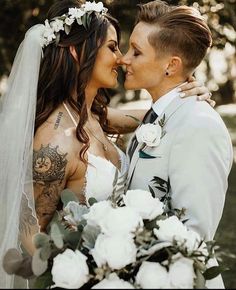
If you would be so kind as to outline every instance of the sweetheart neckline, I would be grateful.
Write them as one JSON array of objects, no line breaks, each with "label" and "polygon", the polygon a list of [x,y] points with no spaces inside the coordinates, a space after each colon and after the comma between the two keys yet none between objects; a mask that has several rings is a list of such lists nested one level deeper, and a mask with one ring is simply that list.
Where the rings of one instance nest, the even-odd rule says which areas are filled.
[{"label": "sweetheart neckline", "polygon": [[121,156],[119,152],[118,153],[120,157],[119,159],[120,163],[120,169],[109,160],[104,157],[97,155],[94,154],[89,152],[90,151],[87,151],[88,155],[90,155],[98,159],[100,159],[104,161],[104,162],[108,162],[110,164],[117,170],[118,170],[118,171],[120,174],[122,169],[121,160]]}]

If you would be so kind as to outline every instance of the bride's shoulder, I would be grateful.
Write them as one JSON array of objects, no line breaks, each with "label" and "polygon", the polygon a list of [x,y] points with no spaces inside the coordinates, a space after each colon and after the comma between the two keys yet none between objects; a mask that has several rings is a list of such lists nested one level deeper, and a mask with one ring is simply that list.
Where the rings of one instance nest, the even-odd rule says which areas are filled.
[{"label": "bride's shoulder", "polygon": [[64,159],[67,163],[73,167],[73,163],[76,161],[77,165],[79,161],[79,156],[78,152],[80,152],[82,146],[76,137],[75,128],[70,126],[62,119],[59,126],[55,126],[55,119],[53,115],[39,127],[36,132],[34,138],[34,145],[33,143],[34,153],[36,154],[43,153],[41,154],[46,155],[50,154],[53,159]]}]

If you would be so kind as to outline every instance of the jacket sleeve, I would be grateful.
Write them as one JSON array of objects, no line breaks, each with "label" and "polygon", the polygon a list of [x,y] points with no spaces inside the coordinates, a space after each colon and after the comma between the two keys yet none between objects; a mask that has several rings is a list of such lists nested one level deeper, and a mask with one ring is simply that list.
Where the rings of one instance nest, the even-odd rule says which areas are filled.
[{"label": "jacket sleeve", "polygon": [[228,183],[228,175],[231,169],[233,156],[232,151],[232,144],[227,130],[222,121],[207,116],[198,118],[190,118],[181,128],[174,139],[172,146],[169,162],[169,173],[172,196],[172,206],[175,208],[186,208],[186,214],[183,219],[187,219],[186,225],[193,230],[197,231],[204,239],[209,240],[213,239],[222,215]]}]

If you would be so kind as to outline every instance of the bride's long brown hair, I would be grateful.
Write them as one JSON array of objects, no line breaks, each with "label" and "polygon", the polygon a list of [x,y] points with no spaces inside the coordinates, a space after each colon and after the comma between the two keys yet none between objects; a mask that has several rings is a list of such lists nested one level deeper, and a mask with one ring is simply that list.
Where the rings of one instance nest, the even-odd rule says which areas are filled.
[{"label": "bride's long brown hair", "polygon": [[[93,12],[90,25],[87,31],[82,24],[73,23],[69,35],[62,31],[60,33],[60,41],[58,45],[54,43],[47,46],[44,50],[44,56],[41,64],[39,78],[35,126],[35,130],[47,120],[50,115],[63,101],[67,101],[74,110],[79,114],[80,118],[76,130],[76,137],[83,144],[80,154],[81,159],[85,162],[85,153],[89,147],[89,136],[83,128],[88,118],[86,108],[85,89],[91,77],[98,51],[105,41],[109,25],[113,25],[116,30],[119,43],[120,37],[120,30],[118,21],[108,14],[102,15]],[[110,100],[109,96],[104,89],[100,89],[96,96],[91,109],[94,114],[98,115],[101,126],[106,133],[111,133],[113,129],[109,127],[107,116],[107,106]],[[79,8],[83,2],[76,0],[63,0],[54,4],[49,11],[47,17],[49,20],[67,13],[69,9],[75,7]],[[78,57],[78,62],[75,60],[70,52],[70,46],[74,46]]]}]

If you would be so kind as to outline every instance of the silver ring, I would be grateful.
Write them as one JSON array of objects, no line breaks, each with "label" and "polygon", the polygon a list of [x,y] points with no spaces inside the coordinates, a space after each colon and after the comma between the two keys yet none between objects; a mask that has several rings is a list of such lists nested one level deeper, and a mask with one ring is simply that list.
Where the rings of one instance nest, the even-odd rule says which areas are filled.
[{"label": "silver ring", "polygon": [[210,98],[212,95],[212,93],[210,92],[208,94]]}]

